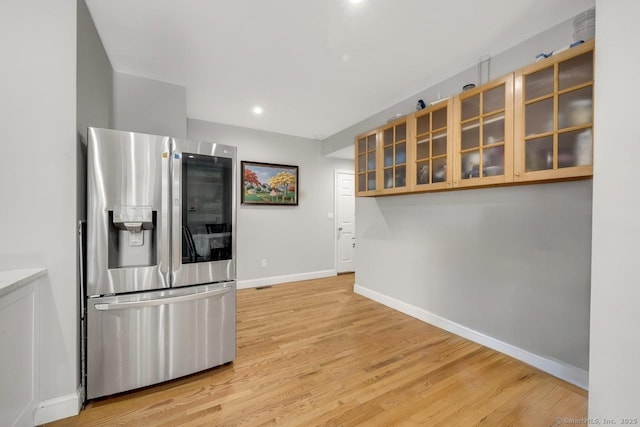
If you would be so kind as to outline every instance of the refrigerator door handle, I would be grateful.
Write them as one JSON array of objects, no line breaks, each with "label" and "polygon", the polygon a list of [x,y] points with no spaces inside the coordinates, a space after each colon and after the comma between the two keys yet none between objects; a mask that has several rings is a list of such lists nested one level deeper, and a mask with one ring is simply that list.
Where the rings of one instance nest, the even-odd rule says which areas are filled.
[{"label": "refrigerator door handle", "polygon": [[161,202],[161,208],[162,224],[160,240],[161,249],[160,253],[161,259],[159,264],[160,272],[165,278],[165,283],[170,286],[172,285],[169,274],[171,265],[171,253],[170,255],[171,241],[170,233],[171,227],[170,213],[171,205],[171,166],[170,162],[171,150],[171,140],[165,145],[165,150],[162,155]]},{"label": "refrigerator door handle", "polygon": [[103,303],[95,304],[95,310],[102,311],[117,310],[153,306],[170,304],[171,303],[183,302],[207,298],[218,295],[222,295],[233,291],[235,289],[231,286],[218,289],[185,295],[173,296],[142,301]]}]

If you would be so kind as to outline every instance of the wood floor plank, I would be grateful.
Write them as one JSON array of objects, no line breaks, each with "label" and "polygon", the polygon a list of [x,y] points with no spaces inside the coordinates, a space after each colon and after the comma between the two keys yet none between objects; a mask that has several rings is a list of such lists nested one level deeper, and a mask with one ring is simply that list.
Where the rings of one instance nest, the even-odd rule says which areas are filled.
[{"label": "wood floor plank", "polygon": [[239,290],[237,301],[237,359],[230,364],[148,388],[92,401],[77,416],[49,424],[53,426],[246,426],[274,425],[283,426],[412,426],[423,425],[462,426],[553,425],[557,418],[587,418],[587,392],[509,357],[429,325],[355,294],[353,290],[354,275],[348,274],[330,278],[279,285],[260,290],[250,289]]}]

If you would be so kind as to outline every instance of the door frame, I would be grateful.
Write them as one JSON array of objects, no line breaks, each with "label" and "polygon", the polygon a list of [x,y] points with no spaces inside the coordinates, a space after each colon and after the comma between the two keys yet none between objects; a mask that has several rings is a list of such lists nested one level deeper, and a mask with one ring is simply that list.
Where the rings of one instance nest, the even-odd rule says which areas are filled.
[{"label": "door frame", "polygon": [[[346,174],[354,176],[354,202],[355,200],[355,170],[335,169],[334,172],[334,201],[333,218],[334,252],[334,271],[337,276],[338,272],[338,224],[337,226],[338,219],[337,212],[339,194],[338,187],[338,174]],[[355,267],[354,270],[355,273]]]}]

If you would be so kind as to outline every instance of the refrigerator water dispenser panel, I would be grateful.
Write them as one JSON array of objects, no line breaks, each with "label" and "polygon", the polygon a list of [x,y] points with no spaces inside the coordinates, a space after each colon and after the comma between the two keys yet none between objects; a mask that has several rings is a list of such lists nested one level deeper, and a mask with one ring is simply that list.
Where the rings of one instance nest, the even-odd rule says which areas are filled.
[{"label": "refrigerator water dispenser panel", "polygon": [[119,268],[155,265],[156,241],[156,231],[155,222],[156,212],[149,206],[120,206],[109,212],[110,222],[110,251],[109,268]]}]

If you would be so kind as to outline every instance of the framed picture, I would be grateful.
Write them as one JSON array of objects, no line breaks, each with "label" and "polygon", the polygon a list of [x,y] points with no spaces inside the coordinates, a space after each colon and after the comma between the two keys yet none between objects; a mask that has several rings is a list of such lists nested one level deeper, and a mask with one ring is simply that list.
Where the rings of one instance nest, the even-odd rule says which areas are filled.
[{"label": "framed picture", "polygon": [[241,203],[244,205],[277,205],[298,206],[298,166],[242,161],[241,164]]}]

